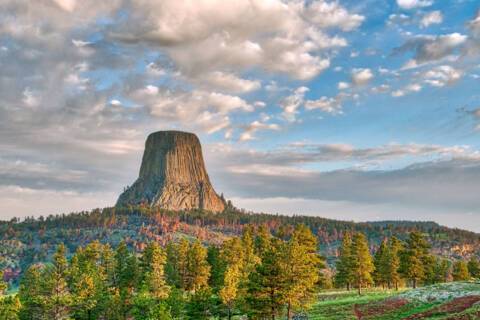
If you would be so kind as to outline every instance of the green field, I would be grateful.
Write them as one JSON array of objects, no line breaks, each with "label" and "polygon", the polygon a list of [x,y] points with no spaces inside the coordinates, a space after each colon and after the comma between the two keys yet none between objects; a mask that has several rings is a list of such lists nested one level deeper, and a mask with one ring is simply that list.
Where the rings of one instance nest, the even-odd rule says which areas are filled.
[{"label": "green field", "polygon": [[405,290],[397,292],[374,289],[366,291],[361,297],[355,291],[328,291],[320,294],[317,302],[309,312],[308,319],[323,320],[373,319],[384,320],[417,319],[441,319],[445,320],[466,319],[480,319],[480,283],[458,282],[445,284],[429,286],[414,290]]}]

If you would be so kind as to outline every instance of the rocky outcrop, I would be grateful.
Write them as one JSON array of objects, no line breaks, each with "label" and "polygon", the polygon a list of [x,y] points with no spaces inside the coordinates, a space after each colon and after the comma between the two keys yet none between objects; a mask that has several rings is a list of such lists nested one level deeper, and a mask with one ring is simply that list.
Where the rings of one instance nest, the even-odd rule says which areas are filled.
[{"label": "rocky outcrop", "polygon": [[159,207],[172,210],[202,209],[217,212],[223,211],[225,207],[224,200],[214,191],[205,168],[199,139],[195,134],[177,131],[161,131],[150,134],[147,139],[139,176],[135,183],[120,195],[116,206],[147,204],[153,207]]}]

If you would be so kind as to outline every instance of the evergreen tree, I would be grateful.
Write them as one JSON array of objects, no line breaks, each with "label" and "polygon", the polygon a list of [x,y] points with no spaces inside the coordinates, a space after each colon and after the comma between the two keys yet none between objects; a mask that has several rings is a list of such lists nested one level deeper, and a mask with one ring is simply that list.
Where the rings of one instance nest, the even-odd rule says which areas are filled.
[{"label": "evergreen tree", "polygon": [[438,258],[432,255],[428,254],[423,257],[422,261],[423,265],[424,273],[423,281],[425,285],[435,284],[437,281],[438,276],[436,272],[437,266],[440,263]]},{"label": "evergreen tree", "polygon": [[459,260],[454,263],[453,268],[453,280],[456,281],[465,281],[470,279],[470,275],[468,269],[467,262],[466,264],[464,260]]},{"label": "evergreen tree", "polygon": [[175,287],[172,287],[172,288],[168,297],[166,300],[166,304],[168,305],[171,316],[175,319],[184,319],[185,317],[185,307],[186,301],[184,293],[182,290]]},{"label": "evergreen tree", "polygon": [[45,312],[45,300],[43,294],[43,286],[42,279],[43,269],[38,265],[31,265],[25,273],[20,283],[19,294],[18,294],[21,305],[19,316],[21,320],[40,320],[44,318]]},{"label": "evergreen tree", "polygon": [[67,274],[68,266],[65,254],[65,247],[62,243],[58,247],[56,252],[53,257],[53,261],[52,265],[46,268],[44,277],[46,293],[46,308],[45,312],[49,319],[58,320],[68,319],[70,314],[70,309],[72,301],[70,292],[69,291],[66,279],[67,279]]},{"label": "evergreen tree", "polygon": [[3,297],[3,299],[0,295],[0,319],[5,320],[19,320],[19,314],[21,306],[18,296],[11,296]]},{"label": "evergreen tree", "polygon": [[318,244],[317,239],[312,233],[309,228],[304,225],[298,225],[295,229],[288,243],[282,246],[284,249],[282,256],[283,275],[285,283],[283,295],[287,308],[287,317],[291,320],[293,311],[300,309],[306,309],[309,304],[313,301],[315,292],[320,279],[320,272],[325,266],[320,255],[318,253],[317,248]]},{"label": "evergreen tree", "polygon": [[285,290],[285,279],[282,267],[282,261],[283,243],[277,239],[269,239],[269,245],[266,246],[261,256],[261,263],[257,265],[254,272],[250,274],[249,279],[247,301],[251,315],[260,319],[269,318],[274,319],[282,313],[285,300],[284,294]]},{"label": "evergreen tree", "polygon": [[172,318],[168,308],[167,304],[163,302],[159,302],[156,298],[146,292],[141,292],[134,297],[133,301],[131,314],[135,320],[171,320]]},{"label": "evergreen tree", "polygon": [[[180,257],[178,255],[178,249],[177,251],[178,246],[173,242],[169,242],[166,247],[166,255],[167,259],[165,267],[165,272],[167,283],[168,284],[173,287],[179,288],[181,287],[181,283],[179,269],[179,261]],[[185,260],[186,258],[186,252],[185,254]]]},{"label": "evergreen tree", "polygon": [[223,285],[219,293],[222,302],[227,308],[228,318],[231,319],[233,309],[237,300],[241,283],[247,275],[245,273],[245,251],[242,242],[240,238],[235,237],[224,242],[220,254],[221,260],[225,266],[225,270],[223,276]]},{"label": "evergreen tree", "polygon": [[0,299],[3,296],[8,288],[8,284],[4,281],[4,275],[3,271],[0,271]]},{"label": "evergreen tree", "polygon": [[104,313],[106,301],[108,300],[108,288],[111,283],[103,259],[106,254],[106,250],[110,251],[109,255],[112,255],[110,248],[101,244],[97,240],[82,248],[78,248],[70,263],[69,272],[69,286],[74,297],[72,306],[74,318],[79,319],[87,319],[87,320],[99,318],[100,314]]},{"label": "evergreen tree", "polygon": [[164,252],[156,242],[151,242],[146,248],[142,256],[141,262],[142,278],[143,278],[142,285],[155,299],[160,300],[167,298],[169,293],[170,289],[166,282],[164,268],[166,261],[166,257]]},{"label": "evergreen tree", "polygon": [[115,280],[116,286],[120,295],[121,303],[120,307],[122,316],[126,318],[129,310],[130,310],[134,291],[138,286],[138,265],[137,258],[129,252],[125,242],[121,242],[117,248],[115,255],[115,259],[116,263],[115,268]]},{"label": "evergreen tree", "polygon": [[384,270],[388,287],[389,289],[393,285],[397,291],[398,289],[401,278],[399,273],[400,263],[400,252],[402,249],[402,245],[400,241],[393,235],[388,242],[388,253],[387,257],[388,262],[385,270]]},{"label": "evergreen tree", "polygon": [[270,245],[271,235],[266,226],[264,225],[260,225],[257,230],[256,233],[254,242],[255,254],[258,256],[262,256],[264,252],[268,250]]},{"label": "evergreen tree", "polygon": [[425,259],[428,255],[429,246],[421,233],[415,231],[410,233],[409,237],[406,242],[406,244],[400,255],[401,259],[400,270],[404,278],[405,278],[411,281],[413,288],[416,288],[419,281],[422,281],[425,277],[425,269],[424,265]]},{"label": "evergreen tree", "polygon": [[190,299],[186,306],[186,311],[187,319],[197,320],[198,319],[210,319],[212,315],[213,304],[212,303],[212,295],[211,290],[207,287],[203,287],[190,295]]},{"label": "evergreen tree", "polygon": [[450,280],[451,276],[451,266],[450,261],[446,259],[442,259],[437,257],[436,261],[435,270],[435,283],[442,283],[447,282]]},{"label": "evergreen tree", "polygon": [[223,280],[226,267],[225,262],[221,259],[220,254],[220,249],[216,246],[212,245],[207,248],[207,261],[211,268],[209,281],[209,285],[212,289],[214,293],[218,293],[223,285]]},{"label": "evergreen tree", "polygon": [[384,240],[379,247],[375,253],[374,258],[374,262],[375,270],[373,274],[374,281],[376,285],[384,287],[390,283],[389,274],[390,270],[389,266],[391,257],[390,249],[388,245],[386,240]]},{"label": "evergreen tree", "polygon": [[369,251],[368,242],[364,234],[358,232],[353,236],[352,243],[352,253],[353,259],[352,268],[354,277],[354,281],[357,287],[358,293],[361,294],[362,287],[366,286],[373,283],[372,275],[374,268],[373,259]]},{"label": "evergreen tree", "polygon": [[227,308],[228,315],[228,319],[230,320],[232,316],[232,311],[234,307],[237,298],[239,282],[241,277],[239,267],[236,263],[232,265],[228,266],[224,274],[223,286],[219,292],[219,297],[221,298],[222,302]]},{"label": "evergreen tree", "polygon": [[480,278],[480,263],[477,257],[473,256],[468,262],[468,270],[470,274],[472,277],[477,279]]},{"label": "evergreen tree", "polygon": [[188,291],[194,292],[200,289],[208,288],[208,282],[210,275],[210,267],[207,261],[207,251],[198,240],[191,244],[188,251],[187,260],[187,273],[185,281],[185,289]]},{"label": "evergreen tree", "polygon": [[339,257],[336,264],[335,284],[339,287],[346,286],[349,291],[354,280],[353,267],[352,242],[351,233],[345,233],[339,253]]}]

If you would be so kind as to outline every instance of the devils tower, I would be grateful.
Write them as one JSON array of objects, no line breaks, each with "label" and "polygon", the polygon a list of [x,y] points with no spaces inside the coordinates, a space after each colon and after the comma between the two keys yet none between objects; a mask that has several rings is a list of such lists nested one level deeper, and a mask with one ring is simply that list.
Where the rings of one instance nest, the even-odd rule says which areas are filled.
[{"label": "devils tower", "polygon": [[139,176],[135,183],[121,194],[117,202],[117,206],[147,204],[153,207],[158,207],[171,210],[179,210],[202,209],[215,212],[220,212],[224,210],[225,204],[222,198],[218,196],[211,184],[205,168],[200,142],[196,134],[178,131],[159,131],[149,135],[146,142]]}]

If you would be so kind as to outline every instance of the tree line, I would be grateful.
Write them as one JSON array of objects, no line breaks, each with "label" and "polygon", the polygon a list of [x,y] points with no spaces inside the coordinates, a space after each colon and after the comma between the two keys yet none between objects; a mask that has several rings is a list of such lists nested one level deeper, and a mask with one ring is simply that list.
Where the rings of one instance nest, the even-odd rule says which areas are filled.
[{"label": "tree line", "polygon": [[[305,225],[298,225],[290,237],[274,236],[264,227],[246,227],[242,235],[228,239],[220,246],[205,247],[198,240],[192,241],[185,239],[170,242],[163,248],[156,242],[149,243],[141,254],[137,254],[123,242],[114,250],[108,245],[96,241],[80,248],[68,259],[65,246],[59,245],[50,264],[35,264],[29,267],[22,278],[17,295],[2,298],[0,318],[28,320],[99,319],[206,319],[213,316],[231,319],[235,315],[247,315],[253,319],[274,319],[285,314],[290,320],[295,312],[305,309],[312,302],[322,280],[321,271],[325,264],[318,252],[317,239]],[[6,288],[3,281],[0,290],[2,295]]]},{"label": "tree line", "polygon": [[409,286],[416,288],[419,284],[426,285],[451,281],[462,281],[480,277],[480,263],[476,257],[472,257],[467,263],[463,260],[458,260],[453,263],[448,259],[436,256],[430,253],[430,246],[422,234],[418,230],[410,233],[407,239],[403,242],[393,236],[383,241],[372,256],[370,252],[368,242],[364,234],[360,233],[351,234],[347,233],[343,239],[336,265],[336,272],[334,280],[336,287],[345,287],[349,291],[354,286],[360,295],[362,288],[373,286],[388,288],[394,288],[398,290],[399,286]]},{"label": "tree line", "polygon": [[[296,226],[292,233],[279,233],[272,235],[265,226],[246,226],[241,236],[230,238],[218,246],[204,246],[198,239],[171,241],[163,247],[156,242],[150,242],[140,254],[122,242],[114,250],[109,245],[95,241],[83,247],[79,247],[73,255],[68,255],[65,245],[59,245],[50,264],[33,264],[28,268],[21,281],[18,294],[0,298],[0,318],[7,320],[119,319],[157,320],[178,319],[207,319],[213,317],[229,319],[237,315],[244,315],[251,319],[274,319],[284,316],[291,320],[294,314],[304,312],[314,302],[316,293],[330,283],[323,271],[326,267],[324,260],[319,254],[318,239],[305,224]],[[397,289],[406,285],[415,286],[453,280],[467,280],[471,277],[480,277],[480,263],[475,259],[454,262],[453,267],[449,260],[436,257],[429,252],[429,245],[420,232],[414,232],[403,242],[394,237],[384,240],[372,256],[368,240],[363,233],[345,233],[336,264],[333,282],[336,287],[356,288],[361,295],[363,288],[374,286]],[[0,297],[6,292],[7,284],[0,280]]]}]

